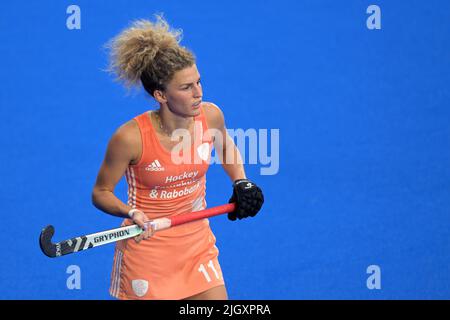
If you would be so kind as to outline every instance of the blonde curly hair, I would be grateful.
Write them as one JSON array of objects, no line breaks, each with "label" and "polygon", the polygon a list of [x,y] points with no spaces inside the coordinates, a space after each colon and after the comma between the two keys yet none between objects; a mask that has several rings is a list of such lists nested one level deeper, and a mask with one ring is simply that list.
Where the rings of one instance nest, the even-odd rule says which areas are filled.
[{"label": "blonde curly hair", "polygon": [[172,30],[167,22],[162,16],[157,14],[155,23],[144,19],[133,21],[130,27],[124,30],[119,34],[108,42],[106,46],[110,51],[110,61],[108,70],[116,75],[117,80],[123,82],[128,89],[142,85],[147,92],[153,97],[155,90],[164,90],[166,85],[172,78],[176,72],[192,65],[195,64],[195,56],[191,51],[179,44],[182,38],[182,29]]}]

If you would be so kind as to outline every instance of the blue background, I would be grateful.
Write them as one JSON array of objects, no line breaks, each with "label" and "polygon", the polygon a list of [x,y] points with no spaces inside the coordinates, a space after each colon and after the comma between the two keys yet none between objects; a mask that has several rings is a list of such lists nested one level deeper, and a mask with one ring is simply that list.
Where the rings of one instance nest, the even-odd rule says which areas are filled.
[{"label": "blue background", "polygon": [[[153,19],[153,13],[163,12],[172,27],[184,29],[183,44],[195,52],[204,87],[204,100],[214,102],[223,109],[228,128],[280,129],[280,168],[276,175],[260,176],[261,164],[246,166],[248,176],[263,188],[267,200],[257,218],[231,223],[223,216],[210,219],[220,251],[220,259],[230,299],[450,299],[450,239],[449,235],[450,181],[450,37],[450,1],[342,1],[150,1],[48,0],[4,3],[0,15],[1,50],[0,125],[0,189],[2,209],[0,299],[110,299],[108,292],[114,244],[55,259],[46,258],[38,247],[38,236],[44,226],[52,224],[56,227],[55,241],[117,227],[121,220],[96,210],[91,203],[91,191],[109,139],[118,126],[157,104],[141,92],[131,95],[105,71],[108,52],[101,47],[136,18]],[[207,198],[209,207],[227,202],[231,192],[230,182],[220,166],[212,165],[208,173]],[[367,7],[376,3],[381,9],[381,31],[366,28]],[[66,28],[67,6],[77,4],[81,10],[81,31]],[[378,265],[381,269],[381,290],[369,290],[366,285],[368,265]],[[69,290],[66,285],[70,264],[81,268],[81,290]],[[116,194],[125,201],[126,185],[122,180]]]}]

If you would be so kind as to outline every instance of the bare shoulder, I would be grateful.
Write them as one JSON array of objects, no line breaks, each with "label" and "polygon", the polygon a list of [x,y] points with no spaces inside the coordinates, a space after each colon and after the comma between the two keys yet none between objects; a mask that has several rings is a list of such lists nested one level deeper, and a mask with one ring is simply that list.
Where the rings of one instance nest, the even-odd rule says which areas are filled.
[{"label": "bare shoulder", "polygon": [[207,127],[220,129],[224,127],[224,115],[221,109],[215,104],[211,102],[203,102],[203,108],[208,125],[209,126]]},{"label": "bare shoulder", "polygon": [[131,120],[121,125],[115,132],[113,136],[122,141],[126,143],[133,143],[140,140],[140,133],[138,125],[136,121],[135,120]]},{"label": "bare shoulder", "polygon": [[126,157],[132,161],[140,157],[141,141],[140,131],[138,125],[135,120],[130,120],[122,125],[116,130],[111,138],[110,142],[109,147],[114,154],[120,154],[125,157]]}]

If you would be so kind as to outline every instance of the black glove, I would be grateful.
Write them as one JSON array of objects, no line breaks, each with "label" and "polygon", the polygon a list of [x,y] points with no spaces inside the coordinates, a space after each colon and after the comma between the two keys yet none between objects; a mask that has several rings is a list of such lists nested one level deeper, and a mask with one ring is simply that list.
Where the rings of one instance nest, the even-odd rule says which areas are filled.
[{"label": "black glove", "polygon": [[236,207],[235,211],[228,213],[228,219],[233,220],[245,218],[249,216],[254,217],[258,212],[262,206],[264,201],[264,197],[261,189],[255,184],[249,180],[245,179],[237,179],[233,184],[233,192],[232,196],[229,201],[229,203],[234,202],[236,203]]}]

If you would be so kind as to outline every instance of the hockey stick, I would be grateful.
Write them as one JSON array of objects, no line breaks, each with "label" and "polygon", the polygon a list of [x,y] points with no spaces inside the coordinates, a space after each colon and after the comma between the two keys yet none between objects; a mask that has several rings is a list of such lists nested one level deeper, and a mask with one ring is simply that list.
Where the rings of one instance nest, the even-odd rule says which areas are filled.
[{"label": "hockey stick", "polygon": [[[81,236],[56,243],[51,241],[55,231],[54,227],[50,225],[44,228],[41,232],[39,240],[41,250],[49,257],[57,257],[103,245],[137,236],[144,231],[137,225],[132,225],[113,229],[92,234]],[[157,219],[147,222],[152,226],[155,231],[163,230],[178,225],[231,212],[235,211],[235,203],[227,204],[203,210],[177,216]]]}]

